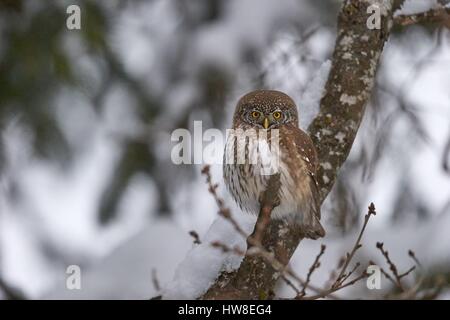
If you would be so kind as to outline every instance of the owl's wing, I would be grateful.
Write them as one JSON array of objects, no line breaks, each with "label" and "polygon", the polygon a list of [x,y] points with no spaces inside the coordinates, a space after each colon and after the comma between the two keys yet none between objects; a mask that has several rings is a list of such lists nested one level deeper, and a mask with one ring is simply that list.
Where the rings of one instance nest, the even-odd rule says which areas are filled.
[{"label": "owl's wing", "polygon": [[297,148],[297,152],[301,155],[302,159],[306,166],[307,172],[309,177],[309,181],[311,193],[311,210],[318,219],[322,218],[321,217],[320,206],[320,196],[319,189],[317,181],[316,176],[318,165],[318,158],[316,150],[314,145],[310,137],[305,132],[298,128],[298,134],[295,135],[295,144]]},{"label": "owl's wing", "polygon": [[320,220],[321,216],[321,212],[320,208],[320,206],[321,208],[319,194],[320,196],[318,184],[314,173],[310,172],[308,172],[310,179],[310,185],[312,201],[311,202],[311,209],[315,216]]}]

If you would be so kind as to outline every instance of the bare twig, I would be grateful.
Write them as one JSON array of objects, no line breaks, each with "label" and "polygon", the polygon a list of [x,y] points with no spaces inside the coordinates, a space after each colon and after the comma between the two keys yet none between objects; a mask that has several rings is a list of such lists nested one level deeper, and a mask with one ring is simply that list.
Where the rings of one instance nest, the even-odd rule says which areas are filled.
[{"label": "bare twig", "polygon": [[316,295],[300,298],[306,300],[315,300],[331,296],[331,294],[335,292],[343,289],[350,286],[367,277],[367,274],[365,270],[362,274],[350,281],[344,284],[342,284],[337,287],[331,288],[327,290],[325,290],[321,293]]},{"label": "bare twig", "polygon": [[[372,202],[368,208],[368,212],[365,216],[364,222],[360,232],[358,236],[351,252],[347,253],[344,259],[339,262],[340,271],[334,282],[330,287],[330,288],[316,295],[306,297],[300,296],[302,295],[297,296],[297,299],[317,299],[326,297],[335,292],[342,289],[352,285],[361,280],[367,277],[367,273],[365,269],[361,274],[350,281],[346,282],[356,271],[360,266],[359,262],[355,264],[354,268],[347,273],[346,272],[349,265],[353,259],[358,249],[362,247],[361,240],[371,216],[376,214],[375,206]],[[334,278],[333,276],[330,278]]]},{"label": "bare twig", "polygon": [[[397,284],[393,278],[381,267],[377,266],[380,268],[380,271],[386,278],[387,279],[392,282],[395,287]],[[368,262],[372,265],[378,265],[374,262],[372,261]]]},{"label": "bare twig", "polygon": [[301,293],[298,287],[284,275],[281,276],[281,277],[284,282],[295,291],[297,296],[301,294]]},{"label": "bare twig", "polygon": [[407,276],[408,275],[416,269],[416,266],[413,266],[405,272],[399,275],[399,279],[401,279]]},{"label": "bare twig", "polygon": [[421,263],[420,262],[417,258],[414,251],[410,250],[408,252],[409,257],[411,257],[418,267],[422,267]]},{"label": "bare twig", "polygon": [[190,232],[189,230],[189,235],[194,239],[193,243],[196,244],[201,244],[200,238],[198,234],[195,230],[191,230]]},{"label": "bare twig", "polygon": [[343,283],[353,275],[360,266],[361,265],[360,262],[357,262],[353,268],[353,269],[344,276],[341,282]]},{"label": "bare twig", "polygon": [[342,283],[343,278],[344,280],[346,270],[353,258],[358,249],[362,247],[361,242],[362,237],[370,218],[372,215],[376,215],[375,207],[373,203],[371,203],[368,208],[368,212],[365,216],[364,222],[360,232],[357,239],[351,252],[346,255],[345,261],[335,281],[332,286],[333,287],[339,287]]},{"label": "bare twig", "polygon": [[161,287],[157,276],[157,272],[156,269],[153,268],[152,271],[152,282],[156,292],[160,292],[161,291]]},{"label": "bare twig", "polygon": [[299,295],[302,297],[306,295],[306,288],[309,284],[311,279],[311,277],[315,270],[317,270],[320,266],[320,259],[325,252],[326,248],[326,246],[322,244],[319,252],[310,268],[305,282],[303,285],[301,293]]},{"label": "bare twig", "polygon": [[327,282],[327,287],[332,285],[337,277],[337,271],[341,269],[345,262],[346,258],[345,256],[342,256],[338,261],[336,268],[330,272],[330,274],[329,278]]},{"label": "bare twig", "polygon": [[205,165],[202,170],[201,173],[206,176],[206,181],[208,185],[208,190],[213,196],[219,209],[219,215],[229,221],[237,232],[244,237],[247,238],[247,234],[246,233],[232,216],[230,210],[226,207],[223,199],[218,196],[217,192],[218,184],[213,184],[209,165]]},{"label": "bare twig", "polygon": [[402,278],[398,272],[398,270],[396,266],[392,261],[389,256],[389,255],[388,251],[384,249],[383,244],[384,243],[378,242],[377,242],[376,246],[380,251],[385,258],[385,259],[389,266],[391,271],[394,276],[397,287],[402,291],[404,291],[404,288],[401,282],[401,278]]}]

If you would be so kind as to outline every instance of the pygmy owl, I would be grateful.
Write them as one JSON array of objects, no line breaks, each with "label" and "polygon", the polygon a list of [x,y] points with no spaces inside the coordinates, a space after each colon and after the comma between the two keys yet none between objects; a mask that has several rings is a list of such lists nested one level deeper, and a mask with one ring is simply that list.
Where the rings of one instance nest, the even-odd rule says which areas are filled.
[{"label": "pygmy owl", "polygon": [[[274,157],[274,153],[266,152],[274,145],[278,146],[276,155],[278,159],[276,171],[279,175],[278,204],[273,210],[271,215],[272,219],[288,219],[293,224],[297,225],[306,238],[316,239],[324,236],[325,232],[320,223],[320,205],[318,187],[315,177],[318,164],[317,153],[309,136],[299,128],[297,107],[292,99],[287,95],[281,92],[272,90],[257,90],[247,94],[240,99],[236,107],[233,119],[234,137],[228,136],[225,148],[223,169],[225,183],[230,193],[241,209],[247,212],[258,214],[260,207],[259,199],[266,188],[271,175],[261,170],[265,157]],[[244,152],[243,161],[238,161],[238,152]],[[256,143],[250,143],[251,139],[256,139]],[[249,157],[256,153],[257,157]]]}]

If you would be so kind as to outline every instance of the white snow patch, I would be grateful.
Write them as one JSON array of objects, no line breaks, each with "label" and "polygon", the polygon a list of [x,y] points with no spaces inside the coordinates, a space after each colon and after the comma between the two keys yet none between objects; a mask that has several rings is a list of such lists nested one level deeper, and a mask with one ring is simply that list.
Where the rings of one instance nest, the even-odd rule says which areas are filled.
[{"label": "white snow patch", "polygon": [[340,142],[338,143],[343,143],[344,141],[344,139],[346,135],[344,133],[340,132],[338,132],[335,136],[335,138]]},{"label": "white snow patch", "polygon": [[330,170],[332,169],[332,165],[328,162],[323,163],[319,164],[326,170]]},{"label": "white snow patch", "polygon": [[394,16],[416,14],[424,12],[441,7],[437,0],[406,0],[401,7],[401,8],[394,13]]},{"label": "white snow patch", "polygon": [[349,36],[345,36],[341,39],[340,44],[341,45],[345,47],[347,47],[353,44],[354,41],[352,37]]},{"label": "white snow patch", "polygon": [[356,104],[357,101],[357,97],[355,96],[348,95],[345,93],[341,95],[340,100],[341,103],[349,105],[352,105]]},{"label": "white snow patch", "polygon": [[[177,267],[174,278],[163,291],[163,297],[167,299],[195,299],[205,293],[207,289],[211,286],[222,271],[230,272],[238,268],[243,258],[233,253],[224,253],[220,250],[211,246],[211,242],[218,241],[232,248],[236,246],[243,250],[246,250],[246,239],[239,235],[230,222],[219,216],[214,222],[202,240],[201,245],[196,245],[193,249],[189,251],[186,257]],[[242,228],[249,234],[252,230],[257,217],[255,216],[240,214],[234,217]]]},{"label": "white snow patch", "polygon": [[352,54],[348,52],[345,52],[342,57],[344,60],[351,60],[352,58]]}]

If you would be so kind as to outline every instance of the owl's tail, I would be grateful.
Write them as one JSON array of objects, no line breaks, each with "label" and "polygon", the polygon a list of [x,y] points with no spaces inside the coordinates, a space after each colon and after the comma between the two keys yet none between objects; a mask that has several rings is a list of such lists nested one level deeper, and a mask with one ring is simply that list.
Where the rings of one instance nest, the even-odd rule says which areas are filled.
[{"label": "owl's tail", "polygon": [[305,237],[306,238],[317,240],[316,239],[324,237],[326,233],[318,218],[314,217],[313,221],[310,225],[302,226],[301,227]]}]

